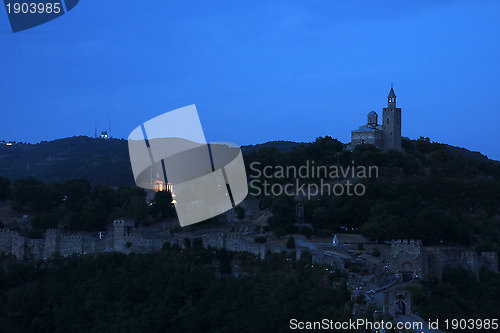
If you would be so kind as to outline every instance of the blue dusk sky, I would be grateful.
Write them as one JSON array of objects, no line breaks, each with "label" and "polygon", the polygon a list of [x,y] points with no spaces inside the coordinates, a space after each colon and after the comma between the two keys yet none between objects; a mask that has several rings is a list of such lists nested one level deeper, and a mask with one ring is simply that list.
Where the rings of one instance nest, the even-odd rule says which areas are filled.
[{"label": "blue dusk sky", "polygon": [[118,1],[82,0],[73,10],[57,19],[29,30],[12,34],[4,8],[0,8],[0,57],[1,63],[0,96],[0,140],[35,142],[77,135],[93,135],[95,120],[101,130],[112,124],[112,136],[124,138],[139,124],[162,113],[195,103],[208,141],[229,141],[241,145],[261,143],[272,140],[314,141],[315,137],[329,135],[344,142],[350,142],[350,131],[366,123],[366,114],[373,109],[380,114],[387,101],[390,84],[394,84],[398,106],[402,108],[403,135],[414,139],[420,136],[481,152],[500,161],[499,133],[500,119],[500,1],[444,1],[440,0],[370,1],[289,0],[279,1]]}]

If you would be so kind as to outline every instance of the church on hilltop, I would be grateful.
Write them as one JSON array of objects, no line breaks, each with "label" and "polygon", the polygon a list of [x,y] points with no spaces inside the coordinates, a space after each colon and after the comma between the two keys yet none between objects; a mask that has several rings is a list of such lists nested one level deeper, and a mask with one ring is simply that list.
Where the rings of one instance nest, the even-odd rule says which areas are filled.
[{"label": "church on hilltop", "polygon": [[383,108],[382,124],[378,124],[378,115],[374,110],[367,114],[367,124],[366,124],[351,132],[351,143],[348,145],[349,149],[354,149],[355,146],[363,144],[371,144],[382,150],[386,151],[392,149],[401,150],[401,108],[396,108],[396,96],[391,84],[391,88],[388,97],[388,104],[386,108]]}]

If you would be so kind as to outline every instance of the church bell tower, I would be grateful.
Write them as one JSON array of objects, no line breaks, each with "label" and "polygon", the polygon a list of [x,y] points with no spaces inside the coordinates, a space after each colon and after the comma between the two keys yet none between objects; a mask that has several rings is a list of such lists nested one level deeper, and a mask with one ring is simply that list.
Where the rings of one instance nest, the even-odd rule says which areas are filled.
[{"label": "church bell tower", "polygon": [[388,104],[386,108],[383,108],[382,128],[383,138],[383,142],[384,150],[391,150],[389,149],[401,150],[401,108],[396,108],[396,96],[394,91],[392,85],[388,97]]}]

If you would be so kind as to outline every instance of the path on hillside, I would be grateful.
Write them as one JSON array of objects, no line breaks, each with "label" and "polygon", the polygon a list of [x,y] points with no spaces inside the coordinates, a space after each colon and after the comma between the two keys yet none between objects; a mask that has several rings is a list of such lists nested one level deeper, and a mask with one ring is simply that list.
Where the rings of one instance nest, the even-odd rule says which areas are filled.
[{"label": "path on hillside", "polygon": [[295,240],[296,246],[303,247],[313,250],[316,250],[317,248],[316,244],[315,244],[304,239],[302,239],[298,237],[297,236]]}]

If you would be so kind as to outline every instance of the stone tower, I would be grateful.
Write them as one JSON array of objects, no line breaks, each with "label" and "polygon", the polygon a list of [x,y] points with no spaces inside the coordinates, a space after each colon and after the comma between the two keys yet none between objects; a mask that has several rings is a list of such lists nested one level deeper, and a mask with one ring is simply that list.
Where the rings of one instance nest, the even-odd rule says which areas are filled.
[{"label": "stone tower", "polygon": [[56,229],[48,229],[46,230],[45,239],[45,245],[44,252],[43,254],[44,258],[50,258],[56,255],[60,255],[60,240],[61,236],[58,230]]},{"label": "stone tower", "polygon": [[410,281],[414,278],[423,278],[422,273],[422,242],[419,240],[392,240],[391,249],[390,268],[393,273],[399,274],[400,279],[404,282]]},{"label": "stone tower", "polygon": [[388,96],[388,106],[385,108],[383,108],[382,129],[384,150],[388,150],[392,149],[401,150],[401,108],[396,108],[396,96],[392,86]]},{"label": "stone tower", "polygon": [[129,253],[130,251],[131,242],[134,237],[134,222],[133,220],[122,218],[124,219],[118,219],[113,221],[113,227],[114,231],[113,235],[114,243],[114,251],[118,252]]}]

